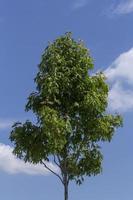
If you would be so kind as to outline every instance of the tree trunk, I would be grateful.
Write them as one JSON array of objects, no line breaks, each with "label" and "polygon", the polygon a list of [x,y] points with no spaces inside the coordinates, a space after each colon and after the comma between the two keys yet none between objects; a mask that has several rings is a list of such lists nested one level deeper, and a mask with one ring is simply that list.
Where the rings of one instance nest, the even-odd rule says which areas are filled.
[{"label": "tree trunk", "polygon": [[64,200],[68,200],[68,183],[65,183],[64,186]]}]

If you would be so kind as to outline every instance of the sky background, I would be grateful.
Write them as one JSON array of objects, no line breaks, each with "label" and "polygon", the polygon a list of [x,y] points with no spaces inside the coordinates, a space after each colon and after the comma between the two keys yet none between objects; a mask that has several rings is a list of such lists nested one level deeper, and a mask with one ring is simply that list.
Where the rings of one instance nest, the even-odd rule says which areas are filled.
[{"label": "sky background", "polygon": [[101,70],[105,72],[110,86],[109,101],[109,108],[110,112],[117,112],[121,113],[124,119],[124,127],[117,131],[111,143],[102,144],[102,151],[104,155],[102,174],[96,177],[86,178],[84,183],[80,187],[70,183],[70,199],[73,200],[132,200],[133,194],[133,130],[133,48],[133,0],[60,0],[22,0],[0,0],[0,199],[5,200],[46,200],[63,200],[63,188],[57,178],[45,171],[41,165],[36,166],[25,164],[21,161],[16,159],[12,154],[12,147],[9,138],[12,123],[19,120],[23,121],[30,119],[34,120],[32,113],[25,113],[24,108],[28,96],[35,88],[33,80],[36,74],[38,65],[42,54],[49,41],[52,41],[61,35],[68,31],[72,31],[75,39],[82,39],[89,49],[94,60],[95,68],[95,72]]}]

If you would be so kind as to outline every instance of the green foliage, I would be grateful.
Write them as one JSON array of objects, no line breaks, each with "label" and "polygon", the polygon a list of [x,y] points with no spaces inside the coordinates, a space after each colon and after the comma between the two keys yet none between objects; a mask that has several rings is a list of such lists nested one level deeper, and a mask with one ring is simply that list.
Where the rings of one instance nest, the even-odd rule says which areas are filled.
[{"label": "green foliage", "polygon": [[63,182],[65,177],[67,177],[67,181],[71,180],[75,180],[77,184],[81,184],[85,176],[98,175],[101,171],[102,155],[100,149],[99,142],[104,141],[110,142],[115,131],[115,129],[122,125],[122,120],[121,116],[108,114],[106,113],[108,93],[108,86],[105,81],[105,76],[101,73],[91,76],[89,71],[93,69],[93,62],[88,50],[81,41],[76,42],[72,37],[70,33],[66,33],[65,35],[57,39],[47,47],[43,53],[41,62],[39,66],[39,70],[35,79],[36,87],[36,91],[29,96],[26,108],[27,111],[32,110],[37,117],[38,123],[35,125],[28,121],[24,124],[16,123],[13,127],[10,138],[15,145],[14,152],[18,157],[23,159],[27,162],[38,163],[42,163],[47,160],[48,161],[51,156],[54,156],[54,161],[60,168]]}]

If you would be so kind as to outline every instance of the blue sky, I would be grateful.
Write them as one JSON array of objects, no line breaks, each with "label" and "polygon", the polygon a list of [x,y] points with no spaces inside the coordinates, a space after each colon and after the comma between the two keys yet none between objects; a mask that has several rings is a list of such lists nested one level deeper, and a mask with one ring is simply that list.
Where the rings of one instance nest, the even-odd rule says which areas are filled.
[{"label": "blue sky", "polygon": [[[70,200],[85,200],[89,199],[94,200],[131,200],[133,196],[132,183],[133,185],[133,154],[133,134],[132,136],[133,124],[132,122],[133,116],[133,28],[132,24],[133,18],[133,0],[72,0],[51,0],[47,1],[43,0],[25,0],[21,1],[15,0],[0,0],[0,90],[1,94],[0,103],[0,198],[3,200],[30,200],[45,200],[59,200],[63,199],[63,188],[57,179],[42,168],[42,166],[25,165],[22,161],[16,159],[12,154],[12,147],[8,139],[11,126],[13,122],[18,120],[33,119],[32,113],[25,113],[24,108],[28,95],[34,90],[35,86],[33,80],[37,71],[37,65],[39,64],[41,55],[48,42],[63,34],[68,31],[72,31],[75,39],[82,38],[89,49],[94,60],[95,67],[95,71],[103,70],[108,78],[108,83],[110,84],[109,103],[109,108],[110,112],[118,112],[122,114],[124,118],[124,127],[117,131],[111,143],[102,145],[102,150],[104,155],[103,168],[102,174],[96,177],[87,178],[82,186],[79,187],[72,183],[70,186]],[[50,165],[56,170],[54,166]]]}]

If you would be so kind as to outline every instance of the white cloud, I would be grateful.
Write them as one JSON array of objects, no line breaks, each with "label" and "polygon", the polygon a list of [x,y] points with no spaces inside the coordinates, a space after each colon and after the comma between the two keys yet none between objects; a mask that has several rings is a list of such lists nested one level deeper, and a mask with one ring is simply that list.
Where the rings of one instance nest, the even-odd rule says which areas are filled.
[{"label": "white cloud", "polygon": [[74,10],[79,9],[86,6],[88,2],[88,0],[75,0],[74,5],[73,3],[73,8]]},{"label": "white cloud", "polygon": [[108,79],[108,80],[112,86],[109,94],[109,108],[116,111],[121,111],[123,112],[133,110],[133,48],[130,49],[130,50],[121,54],[104,72]]},{"label": "white cloud", "polygon": [[[44,168],[41,164],[35,165],[27,163],[15,157],[12,152],[13,150],[13,148],[8,145],[2,144],[0,142],[0,170],[4,171],[10,174],[25,173],[25,174],[34,175],[45,175],[49,174],[49,171]],[[50,168],[56,172],[58,172],[58,168],[51,163],[47,163],[47,164]]]},{"label": "white cloud", "polygon": [[111,65],[106,71],[105,69],[105,73],[109,80],[110,81],[115,81],[117,79],[125,81],[129,83],[129,84],[133,84],[133,48],[130,49],[130,50],[121,54]]},{"label": "white cloud", "polygon": [[3,129],[1,130],[6,129],[7,129],[11,127],[13,124],[13,120],[0,119],[0,130]]},{"label": "white cloud", "polygon": [[115,14],[119,14],[119,15],[123,14],[127,14],[133,12],[133,0],[124,0],[121,2],[114,8],[113,13]]},{"label": "white cloud", "polygon": [[109,94],[109,106],[111,110],[113,110],[122,112],[131,111],[129,110],[133,109],[133,91],[131,90],[125,89],[123,88],[121,83],[117,82],[112,86],[112,87]]}]

